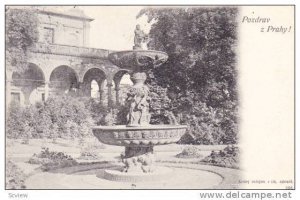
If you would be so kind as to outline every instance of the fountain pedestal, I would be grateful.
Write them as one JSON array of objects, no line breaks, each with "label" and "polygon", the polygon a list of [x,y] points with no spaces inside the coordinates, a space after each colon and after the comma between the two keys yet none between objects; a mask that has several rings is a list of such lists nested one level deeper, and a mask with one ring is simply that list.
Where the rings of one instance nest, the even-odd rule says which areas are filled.
[{"label": "fountain pedestal", "polygon": [[152,166],[154,162],[153,147],[154,146],[135,146],[131,147],[125,147],[125,155],[121,154],[121,157],[122,161],[125,165],[124,169],[122,170],[125,172],[140,172],[149,173],[153,172],[153,168]]}]

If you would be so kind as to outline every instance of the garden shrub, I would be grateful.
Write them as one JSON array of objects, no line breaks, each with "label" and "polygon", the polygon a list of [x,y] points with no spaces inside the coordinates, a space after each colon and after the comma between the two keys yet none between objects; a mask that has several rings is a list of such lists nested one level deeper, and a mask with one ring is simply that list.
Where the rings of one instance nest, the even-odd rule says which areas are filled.
[{"label": "garden shrub", "polygon": [[97,147],[96,147],[92,145],[87,145],[86,147],[82,148],[80,155],[81,156],[77,159],[86,160],[96,160],[101,158],[101,156],[99,156],[99,155],[96,150],[97,150]]},{"label": "garden shrub", "polygon": [[60,168],[73,166],[78,164],[76,160],[71,157],[71,156],[64,153],[63,152],[49,151],[49,148],[42,148],[42,151],[38,154],[33,154],[33,155],[29,160],[28,162],[31,164],[39,164],[43,165],[41,167],[42,170],[47,171],[54,169]]},{"label": "garden shrub", "polygon": [[239,168],[239,157],[240,155],[239,148],[235,146],[231,145],[232,146],[227,146],[225,149],[221,150],[218,152],[212,151],[210,155],[201,160],[201,162],[217,166],[232,168]]},{"label": "garden shrub", "polygon": [[26,187],[24,184],[25,180],[27,177],[27,175],[16,165],[11,161],[7,159],[6,164],[6,189],[26,189]]},{"label": "garden shrub", "polygon": [[106,106],[101,105],[100,103],[95,100],[91,98],[80,98],[84,103],[85,107],[89,112],[93,120],[96,125],[105,125],[105,121],[104,119],[105,117],[109,112],[110,111],[108,107]]},{"label": "garden shrub", "polygon": [[127,120],[127,116],[128,108],[124,105],[118,105],[120,106],[115,105],[111,107],[106,106],[102,105],[94,99],[90,98],[81,98],[84,102],[87,109],[88,109],[93,120],[96,125],[108,125],[106,126],[126,124]]},{"label": "garden shrub", "polygon": [[45,111],[50,117],[52,126],[57,126],[59,137],[64,138],[68,138],[72,137],[74,138],[83,137],[91,135],[91,130],[90,128],[93,123],[93,121],[91,117],[90,112],[85,106],[84,102],[79,98],[72,97],[67,95],[62,96],[54,97],[48,99],[45,103]]},{"label": "garden shrub", "polygon": [[168,98],[167,93],[167,89],[160,86],[154,83],[152,83],[148,85],[150,92],[149,96],[150,98],[149,111],[151,114],[150,124],[171,124],[172,122],[171,123],[168,113],[172,112],[171,107],[171,100]]},{"label": "garden shrub", "polygon": [[25,107],[20,107],[20,105],[13,103],[10,105],[7,119],[7,137],[16,139],[19,138],[26,140],[33,138],[51,138],[55,140],[57,138],[76,138],[92,136],[91,125],[92,127],[93,121],[89,109],[86,108],[84,103],[78,98],[71,97],[67,95],[63,95],[65,96],[49,97],[45,103],[38,103]]},{"label": "garden shrub", "polygon": [[228,121],[231,121],[236,117],[231,116],[237,114],[232,112],[232,111],[224,109],[216,109],[209,106],[205,103],[198,101],[200,102],[195,102],[193,107],[189,111],[181,113],[181,121],[188,125],[188,132],[189,136],[185,136],[178,142],[184,144],[188,143],[189,144],[235,144],[237,140],[237,121],[233,123]]},{"label": "garden shrub", "polygon": [[25,132],[26,127],[26,123],[23,119],[23,108],[21,108],[19,104],[15,102],[12,102],[9,107],[8,109],[9,111],[7,116],[6,125],[6,133],[8,138],[12,138],[15,139],[24,137],[24,133],[25,134],[28,132]]},{"label": "garden shrub", "polygon": [[177,158],[201,158],[204,156],[200,153],[202,152],[196,147],[198,146],[185,146],[182,152],[176,155]]}]

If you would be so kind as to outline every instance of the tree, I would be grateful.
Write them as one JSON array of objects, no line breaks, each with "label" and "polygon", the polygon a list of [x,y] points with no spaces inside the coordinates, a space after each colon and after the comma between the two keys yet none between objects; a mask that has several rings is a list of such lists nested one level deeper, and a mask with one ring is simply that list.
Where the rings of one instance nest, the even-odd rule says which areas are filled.
[{"label": "tree", "polygon": [[28,64],[27,62],[28,54],[27,56],[28,50],[34,43],[38,41],[38,18],[36,12],[32,9],[17,9],[9,7],[6,7],[6,35],[5,39],[6,51],[6,66],[12,68],[9,70],[21,72],[27,69]]},{"label": "tree", "polygon": [[177,112],[177,116],[181,116],[181,121],[189,125],[189,132],[194,137],[184,137],[194,140],[188,142],[201,143],[236,143],[238,117],[237,113],[238,107],[237,76],[235,48],[236,48],[237,35],[236,31],[237,27],[236,17],[238,12],[237,8],[233,7],[216,7],[194,8],[190,7],[188,8],[148,8],[141,10],[138,16],[146,15],[149,22],[153,20],[155,21],[151,28],[149,35],[150,40],[148,44],[148,49],[160,50],[166,52],[169,56],[168,61],[163,65],[157,68],[153,68],[150,74],[148,83],[152,84],[156,84],[167,89],[167,94],[172,102],[170,109]]}]

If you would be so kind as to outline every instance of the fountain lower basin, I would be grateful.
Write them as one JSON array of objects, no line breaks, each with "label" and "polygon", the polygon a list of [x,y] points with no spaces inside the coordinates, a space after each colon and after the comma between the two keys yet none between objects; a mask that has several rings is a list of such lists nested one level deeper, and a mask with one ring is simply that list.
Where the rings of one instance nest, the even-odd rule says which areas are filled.
[{"label": "fountain lower basin", "polygon": [[148,146],[161,145],[173,143],[177,142],[185,132],[187,125],[154,125],[140,126],[132,127],[124,125],[118,125],[116,126],[97,126],[93,127],[93,134],[97,137],[99,141],[106,144],[120,146]]},{"label": "fountain lower basin", "polygon": [[131,182],[152,181],[168,178],[172,173],[172,169],[163,167],[157,167],[155,164],[154,145],[164,145],[177,142],[185,132],[187,127],[186,125],[158,125],[136,126],[131,126],[121,125],[119,126],[97,126],[93,127],[93,134],[103,143],[111,145],[121,146],[125,146],[125,152],[121,156],[122,163],[124,163],[124,168],[117,170],[105,170],[104,173],[105,174],[104,178],[113,181]]}]

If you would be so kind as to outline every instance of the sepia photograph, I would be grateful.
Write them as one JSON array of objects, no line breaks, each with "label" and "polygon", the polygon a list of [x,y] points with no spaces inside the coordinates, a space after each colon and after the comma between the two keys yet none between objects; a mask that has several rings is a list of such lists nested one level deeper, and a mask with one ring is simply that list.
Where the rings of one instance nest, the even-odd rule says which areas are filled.
[{"label": "sepia photograph", "polygon": [[294,6],[288,6],[138,6],[71,5],[65,6],[47,5],[5,5],[5,190],[20,190],[59,189],[63,190],[150,189],[214,189],[295,189],[294,118]]}]

